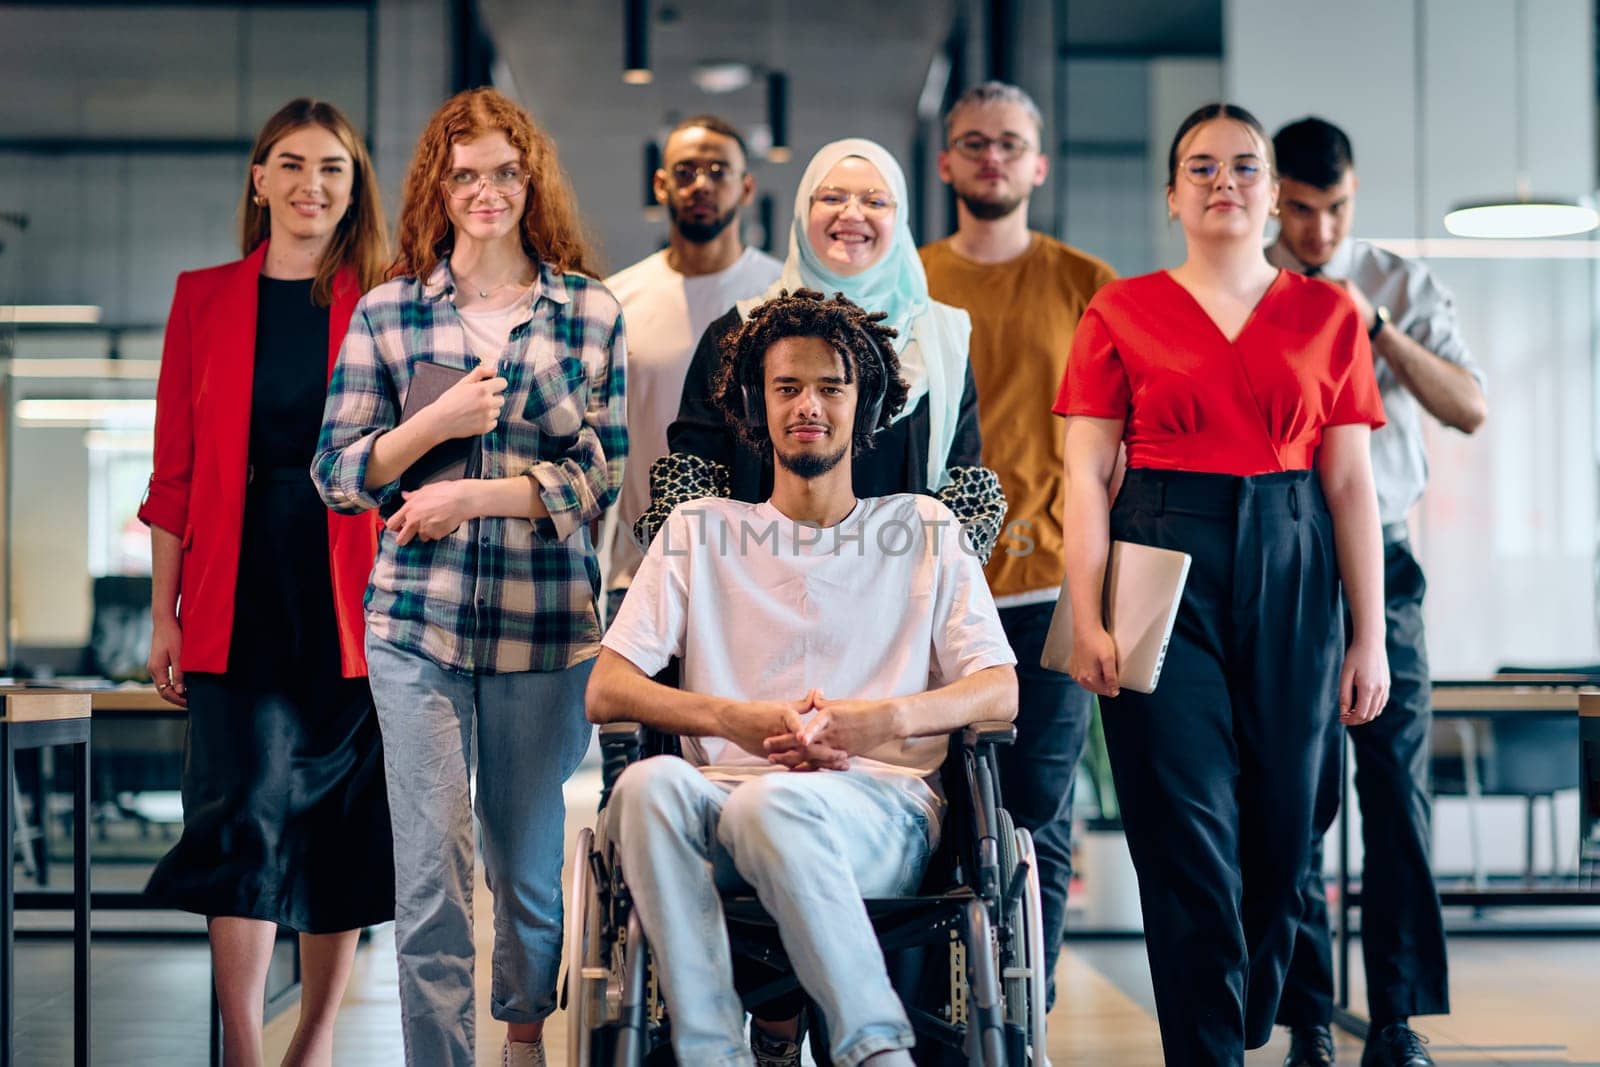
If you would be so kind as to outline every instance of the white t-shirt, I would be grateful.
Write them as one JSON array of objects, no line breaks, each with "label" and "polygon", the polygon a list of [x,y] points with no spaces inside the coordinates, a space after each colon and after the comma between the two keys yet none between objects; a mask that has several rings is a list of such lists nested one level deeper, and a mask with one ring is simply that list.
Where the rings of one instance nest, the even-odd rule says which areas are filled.
[{"label": "white t-shirt", "polygon": [[631,533],[633,524],[649,506],[649,467],[667,451],[667,431],[678,411],[687,369],[697,344],[712,321],[729,311],[737,301],[759,295],[779,277],[781,263],[757,249],[748,248],[732,266],[713,274],[687,277],[669,267],[664,249],[607,279],[605,284],[622,306],[628,345],[628,412],[629,454],[618,504],[609,517],[609,548],[605,555],[607,589],[627,588],[643,556]]},{"label": "white t-shirt", "polygon": [[526,310],[526,300],[519,300],[510,306],[487,310],[457,308],[469,350],[484,363],[497,368],[508,341],[512,325]]},{"label": "white t-shirt", "polygon": [[[946,506],[928,495],[900,494],[862,499],[840,524],[826,529],[796,524],[767,501],[757,505],[711,497],[679,505],[653,542],[603,643],[651,676],[680,655],[682,689],[740,700],[794,700],[815,688],[832,698],[881,698],[926,692],[991,666],[1015,664],[979,561],[964,542],[958,522]],[[890,743],[852,761],[852,768],[900,781],[922,801],[937,827],[940,804],[933,779],[946,755],[949,739],[941,735]],[[717,779],[782,769],[722,738],[684,738],[684,756]]]}]

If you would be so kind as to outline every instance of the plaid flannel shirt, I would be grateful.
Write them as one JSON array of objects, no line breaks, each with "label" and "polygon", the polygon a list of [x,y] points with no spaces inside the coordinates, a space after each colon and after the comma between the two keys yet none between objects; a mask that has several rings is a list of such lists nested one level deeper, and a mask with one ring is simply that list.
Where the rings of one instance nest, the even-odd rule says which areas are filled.
[{"label": "plaid flannel shirt", "polygon": [[[497,370],[508,382],[501,422],[481,439],[481,478],[530,475],[549,514],[548,519],[486,517],[469,520],[442,541],[399,543],[385,529],[364,605],[371,634],[451,669],[480,673],[561,670],[597,656],[599,567],[588,528],[618,496],[626,453],[625,340],[619,304],[598,281],[541,265],[524,314],[515,319]],[[426,360],[465,370],[476,365],[454,303],[455,288],[447,259],[426,280],[394,279],[369,292],[357,306],[330,384],[313,476],[327,506],[345,514],[378,507],[398,492],[398,481],[368,490],[364,483],[375,438],[396,425],[415,365]]]}]

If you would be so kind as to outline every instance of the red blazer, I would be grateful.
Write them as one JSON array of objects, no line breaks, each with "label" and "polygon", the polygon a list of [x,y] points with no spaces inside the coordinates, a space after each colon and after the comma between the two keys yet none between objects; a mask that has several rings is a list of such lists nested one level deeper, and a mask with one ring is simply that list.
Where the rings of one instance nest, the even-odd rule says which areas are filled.
[{"label": "red blazer", "polygon": [[[183,633],[181,668],[186,671],[221,673],[227,669],[244,513],[255,352],[258,281],[267,250],[266,242],[241,261],[180,274],[166,330],[157,394],[153,473],[138,518],[182,538],[182,557],[179,614]],[[375,513],[346,516],[328,513],[329,556],[343,676],[365,677],[363,598],[376,555],[379,520]],[[347,268],[336,277],[329,319],[328,364],[330,377],[360,293],[356,277]]]}]

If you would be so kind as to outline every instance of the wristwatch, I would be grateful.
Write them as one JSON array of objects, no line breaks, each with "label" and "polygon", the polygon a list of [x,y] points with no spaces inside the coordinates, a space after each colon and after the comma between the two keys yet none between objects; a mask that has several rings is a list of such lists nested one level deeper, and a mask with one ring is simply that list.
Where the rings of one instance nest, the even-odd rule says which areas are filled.
[{"label": "wristwatch", "polygon": [[1369,330],[1369,341],[1374,342],[1383,328],[1391,323],[1391,312],[1386,305],[1375,306],[1373,323]]}]

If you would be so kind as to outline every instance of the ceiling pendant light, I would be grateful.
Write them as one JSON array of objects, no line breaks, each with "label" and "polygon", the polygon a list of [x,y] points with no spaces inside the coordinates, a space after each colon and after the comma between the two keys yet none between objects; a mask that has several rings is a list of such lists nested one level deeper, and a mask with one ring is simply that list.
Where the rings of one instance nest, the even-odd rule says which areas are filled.
[{"label": "ceiling pendant light", "polygon": [[767,74],[767,100],[768,126],[771,138],[771,143],[765,157],[772,163],[784,163],[790,161],[792,154],[789,143],[788,124],[788,74],[774,70]]},{"label": "ceiling pendant light", "polygon": [[624,0],[624,67],[622,79],[626,84],[640,85],[649,84],[653,77],[648,58],[648,35],[649,9],[648,0]]},{"label": "ceiling pendant light", "polygon": [[1445,215],[1444,226],[1452,235],[1470,238],[1545,238],[1585,233],[1600,225],[1600,213],[1585,205],[1552,197],[1533,197],[1520,190],[1517,199],[1509,201],[1493,201],[1461,204]]},{"label": "ceiling pendant light", "polygon": [[767,162],[782,164],[789,162],[792,156],[789,125],[789,79],[785,69],[787,20],[787,0],[772,0],[768,6],[770,39],[768,49],[770,60],[766,75],[766,98],[767,128],[770,138],[765,154]]},{"label": "ceiling pendant light", "polygon": [[1588,232],[1600,225],[1600,214],[1591,206],[1566,197],[1535,196],[1530,193],[1525,128],[1526,106],[1525,37],[1526,1],[1518,0],[1516,11],[1514,65],[1515,84],[1516,190],[1514,197],[1460,203],[1444,216],[1444,227],[1454,236],[1472,238],[1511,239],[1547,238]]},{"label": "ceiling pendant light", "polygon": [[753,80],[754,73],[748,63],[736,60],[706,60],[698,63],[690,74],[691,81],[703,92],[710,94],[726,94],[746,88]]}]

